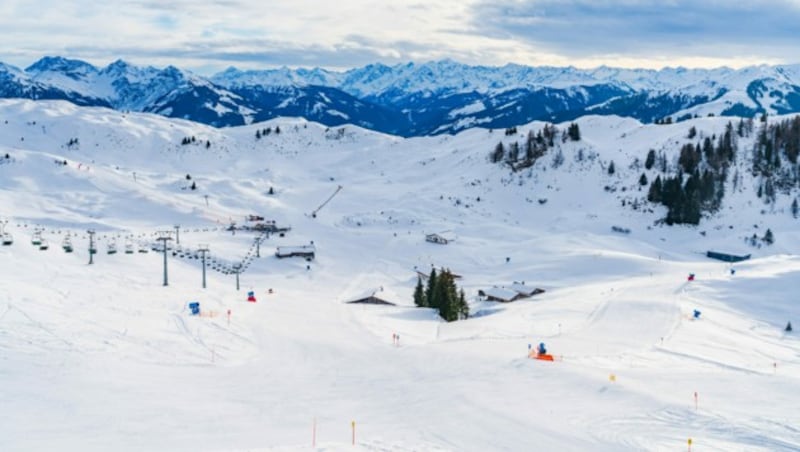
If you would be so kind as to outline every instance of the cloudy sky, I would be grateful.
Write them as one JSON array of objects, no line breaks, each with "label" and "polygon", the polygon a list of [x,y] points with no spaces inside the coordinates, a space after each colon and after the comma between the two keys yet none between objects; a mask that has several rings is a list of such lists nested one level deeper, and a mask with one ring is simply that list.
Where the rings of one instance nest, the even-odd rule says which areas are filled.
[{"label": "cloudy sky", "polygon": [[174,65],[208,74],[233,65],[240,68],[303,67],[350,68],[374,62],[392,63],[449,58],[469,64],[502,65],[511,62],[520,64],[594,67],[599,65],[660,68],[665,66],[712,67],[725,65],[735,67],[753,64],[800,63],[800,0],[525,0],[429,0],[425,1],[335,0],[105,0],[3,0],[0,4],[0,61],[24,67],[45,55],[59,55],[103,65],[119,58],[139,64]]}]

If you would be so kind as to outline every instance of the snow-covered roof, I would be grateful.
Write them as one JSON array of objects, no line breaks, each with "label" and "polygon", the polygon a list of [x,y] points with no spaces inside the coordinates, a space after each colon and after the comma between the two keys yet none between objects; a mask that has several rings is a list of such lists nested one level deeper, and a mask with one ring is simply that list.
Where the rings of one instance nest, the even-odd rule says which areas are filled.
[{"label": "snow-covered roof", "polygon": [[303,246],[281,246],[277,247],[276,252],[279,254],[304,253],[311,253],[315,252],[315,245],[305,245]]},{"label": "snow-covered roof", "polygon": [[449,232],[445,232],[431,233],[426,234],[426,237],[440,237],[448,241],[453,241],[457,238],[456,237],[454,233],[447,231]]},{"label": "snow-covered roof", "polygon": [[384,286],[374,286],[371,288],[351,291],[347,292],[339,298],[346,303],[351,303],[360,300],[366,299],[373,296],[392,304],[398,305],[408,304],[408,302],[402,302],[403,298],[399,297],[397,293],[391,289]]},{"label": "snow-covered roof", "polygon": [[510,289],[518,293],[526,296],[530,296],[534,294],[537,289],[536,287],[526,285],[523,283],[515,283],[510,286]]},{"label": "snow-covered roof", "polygon": [[487,297],[490,297],[502,300],[510,301],[517,297],[519,293],[513,290],[507,288],[499,287],[493,287],[484,291]]}]

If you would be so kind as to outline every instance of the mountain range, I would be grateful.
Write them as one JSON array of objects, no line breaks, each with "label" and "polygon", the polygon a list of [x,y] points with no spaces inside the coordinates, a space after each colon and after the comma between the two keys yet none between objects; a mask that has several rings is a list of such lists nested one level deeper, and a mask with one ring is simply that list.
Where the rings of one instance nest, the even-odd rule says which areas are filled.
[{"label": "mountain range", "polygon": [[354,124],[368,129],[406,137],[453,133],[473,127],[503,128],[538,120],[563,122],[589,114],[631,117],[646,123],[667,119],[677,121],[696,116],[748,116],[800,112],[800,65],[752,66],[736,70],[728,68],[706,69],[667,68],[659,70],[601,67],[587,70],[570,67],[533,67],[511,64],[499,67],[465,65],[449,60],[393,65],[373,64],[340,72],[321,69],[298,69],[240,70],[233,67],[207,78],[172,66],[161,69],[149,66],[138,66],[119,60],[101,68],[83,61],[58,57],[45,57],[24,69],[0,63],[0,98],[66,100],[81,106],[101,106],[123,111],[147,112],[221,127],[247,124],[279,117],[301,117],[330,126]]}]

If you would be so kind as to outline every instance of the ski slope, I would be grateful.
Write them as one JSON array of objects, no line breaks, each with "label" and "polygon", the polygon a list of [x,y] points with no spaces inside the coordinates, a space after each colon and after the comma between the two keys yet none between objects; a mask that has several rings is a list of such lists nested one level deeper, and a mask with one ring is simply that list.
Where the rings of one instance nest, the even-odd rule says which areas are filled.
[{"label": "ski slope", "polygon": [[[188,122],[52,103],[1,101],[0,106],[0,154],[10,153],[11,161],[0,166],[0,217],[15,243],[0,249],[0,450],[363,450],[368,451],[681,450],[691,437],[693,450],[797,450],[800,446],[800,340],[782,329],[788,320],[799,326],[795,296],[800,263],[796,221],[786,212],[761,213],[750,184],[729,193],[722,211],[696,228],[653,226],[663,212],[634,211],[619,204],[637,192],[640,169],[629,167],[651,147],[676,153],[690,124],[703,133],[719,133],[727,120],[709,117],[671,126],[644,126],[627,118],[581,118],[582,142],[562,144],[566,162],[555,168],[548,154],[530,173],[513,174],[485,159],[503,132],[472,129],[456,136],[400,139],[347,126],[343,132],[292,118],[233,129],[215,129]],[[444,324],[429,310],[412,307],[417,270],[427,273],[432,266],[452,268],[471,302],[472,319]],[[168,253],[168,286],[163,285],[163,254],[137,249],[179,224],[181,250],[187,252],[207,243],[215,263],[250,262],[237,290],[234,275],[209,270],[202,290],[200,261]],[[507,304],[478,300],[478,290],[515,281],[547,290],[541,295]],[[232,221],[241,226],[252,213],[292,228],[284,237],[270,235],[253,258],[254,233],[226,230]],[[318,250],[314,261],[274,258],[275,247],[311,244]],[[732,265],[704,258],[707,248],[754,255],[752,260]],[[777,239],[772,247],[752,248],[743,239],[770,227]],[[398,306],[353,305],[345,303],[373,290]],[[544,341],[555,362],[528,359],[528,348]],[[449,231],[457,239],[446,246],[426,242],[425,233]],[[89,266],[87,229],[95,229],[98,250]],[[43,252],[29,243],[36,227],[51,246]],[[282,134],[255,140],[255,130],[278,125]],[[65,254],[59,245],[69,232],[76,250]],[[200,301],[203,316],[190,316],[188,302]],[[181,138],[193,135],[204,144],[181,146]],[[121,251],[127,239],[138,245],[133,255]],[[611,159],[619,170],[612,177],[603,169]],[[611,232],[614,224],[632,229],[628,235]],[[258,303],[246,303],[247,291],[253,291]],[[80,137],[80,146],[65,146],[72,137]],[[341,191],[312,216],[341,184]],[[578,148],[594,158],[576,159]],[[113,240],[120,252],[105,252]]]}]

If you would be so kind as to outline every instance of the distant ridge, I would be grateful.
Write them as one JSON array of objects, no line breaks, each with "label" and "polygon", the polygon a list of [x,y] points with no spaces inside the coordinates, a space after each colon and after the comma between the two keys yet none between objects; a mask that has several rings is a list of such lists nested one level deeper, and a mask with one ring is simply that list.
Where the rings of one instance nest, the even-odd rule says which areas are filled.
[{"label": "distant ridge", "polygon": [[118,60],[101,69],[81,60],[48,55],[23,70],[0,62],[0,98],[53,99],[67,100],[81,106],[103,106],[125,111],[148,112],[170,117],[187,119],[217,127],[234,126],[285,116],[301,117],[330,126],[350,123],[381,132],[403,136],[417,136],[453,133],[473,127],[504,128],[536,120],[565,121],[589,114],[629,116],[646,123],[668,118],[676,122],[690,117],[714,115],[750,117],[764,113],[781,114],[800,112],[800,65],[705,69],[667,68],[661,70],[612,68],[534,67],[511,64],[499,67],[465,65],[451,60],[387,65],[378,63],[340,72],[316,68],[253,70],[229,69],[206,78],[172,66],[161,68],[137,66]]}]

